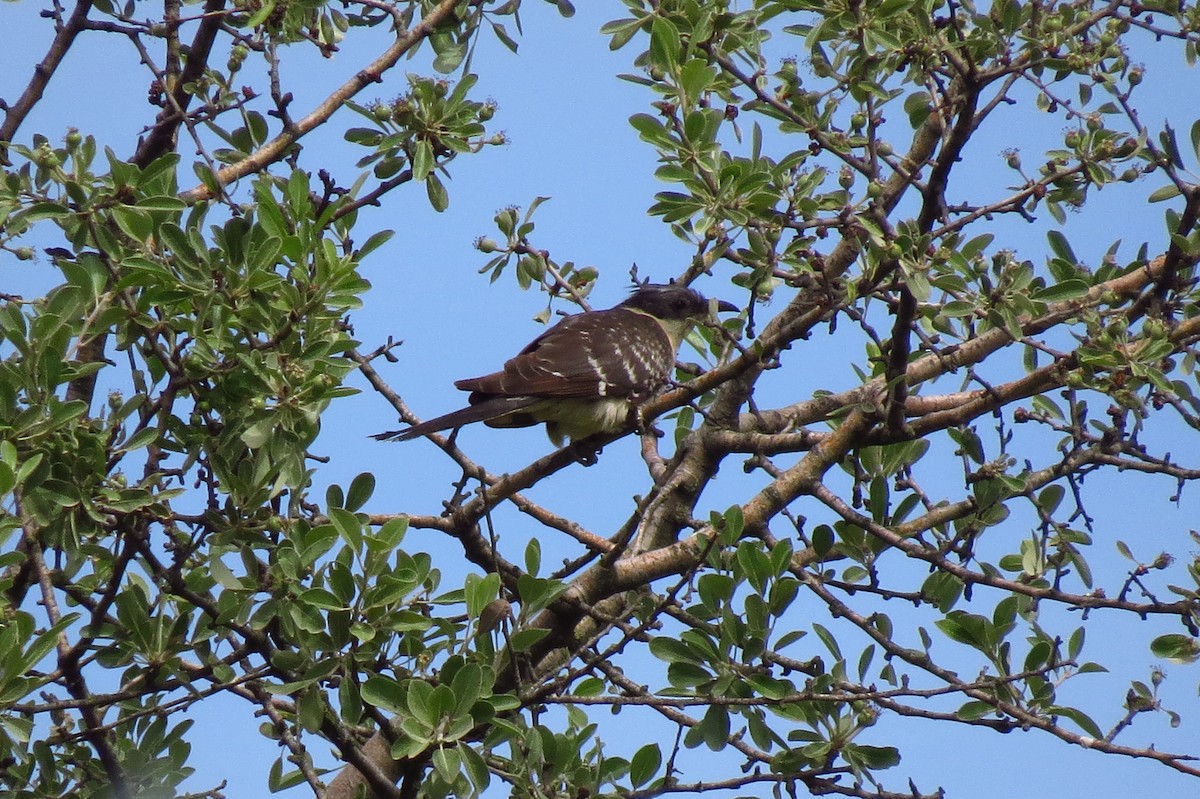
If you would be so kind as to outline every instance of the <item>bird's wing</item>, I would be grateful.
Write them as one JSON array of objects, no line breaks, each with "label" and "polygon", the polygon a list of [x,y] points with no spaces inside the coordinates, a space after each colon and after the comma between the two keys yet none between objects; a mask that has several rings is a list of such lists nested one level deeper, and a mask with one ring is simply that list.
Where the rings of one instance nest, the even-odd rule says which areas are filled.
[{"label": "bird's wing", "polygon": [[649,315],[619,308],[567,317],[533,341],[519,354],[505,363],[503,370],[485,376],[457,381],[455,387],[473,392],[472,402],[483,402],[492,397],[576,398],[623,397],[656,389],[666,381],[674,361],[673,347],[662,326]]}]

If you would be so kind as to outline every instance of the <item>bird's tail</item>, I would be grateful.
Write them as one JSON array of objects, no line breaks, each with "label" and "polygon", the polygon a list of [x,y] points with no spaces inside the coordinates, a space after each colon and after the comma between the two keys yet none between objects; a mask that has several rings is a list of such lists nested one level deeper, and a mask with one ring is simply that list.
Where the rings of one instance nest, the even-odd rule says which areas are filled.
[{"label": "bird's tail", "polygon": [[453,428],[458,428],[470,423],[482,421],[487,422],[524,410],[539,401],[536,397],[518,396],[514,397],[493,397],[461,409],[420,423],[403,430],[390,431],[370,436],[379,441],[405,441],[431,433]]}]

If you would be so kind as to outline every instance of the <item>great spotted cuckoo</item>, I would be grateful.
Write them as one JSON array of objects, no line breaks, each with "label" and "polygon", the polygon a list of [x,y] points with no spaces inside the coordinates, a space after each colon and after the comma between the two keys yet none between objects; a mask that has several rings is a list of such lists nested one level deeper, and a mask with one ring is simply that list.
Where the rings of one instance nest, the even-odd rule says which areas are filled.
[{"label": "great spotted cuckoo", "polygon": [[[633,414],[640,405],[669,383],[681,342],[695,322],[711,318],[709,303],[700,293],[679,284],[645,284],[612,309],[586,312],[566,317],[530,343],[498,372],[455,382],[457,389],[470,392],[468,407],[403,429],[375,435],[375,439],[401,441],[479,421],[493,427],[525,427],[545,422],[549,438],[560,447],[565,437],[575,440],[598,434],[619,432],[635,421]],[[736,311],[736,306],[720,300],[717,310]]]}]

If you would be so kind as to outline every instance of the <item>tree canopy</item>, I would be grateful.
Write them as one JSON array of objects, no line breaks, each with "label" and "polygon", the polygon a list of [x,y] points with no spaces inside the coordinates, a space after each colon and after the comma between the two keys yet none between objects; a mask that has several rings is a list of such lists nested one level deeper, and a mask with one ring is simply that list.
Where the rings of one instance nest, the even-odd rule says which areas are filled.
[{"label": "tree canopy", "polygon": [[[322,420],[351,412],[415,423],[420,378],[405,372],[399,340],[358,340],[356,321],[390,309],[363,299],[390,248],[420,241],[421,227],[380,230],[371,211],[418,199],[440,213],[453,201],[453,173],[505,143],[504,101],[477,90],[497,43],[518,52],[524,15],[575,14],[570,0],[213,0],[144,4],[56,0],[41,13],[51,44],[1,106],[0,258],[8,274],[52,274],[48,290],[0,293],[0,783],[15,797],[221,796],[220,779],[197,785],[192,716],[226,699],[254,709],[264,744],[263,788],[321,797],[776,795],[939,796],[939,774],[906,769],[906,754],[929,727],[992,735],[998,754],[1017,736],[1088,750],[1118,770],[1139,760],[1172,777],[1200,777],[1198,745],[1174,730],[1196,714],[1165,700],[1168,687],[1195,683],[1200,647],[1200,536],[1170,508],[1193,500],[1200,415],[1196,376],[1200,118],[1176,97],[1200,44],[1200,3],[890,0],[625,0],[599,32],[627,66],[616,80],[643,93],[629,124],[658,163],[647,213],[676,241],[678,263],[632,269],[633,278],[675,279],[739,306],[737,317],[693,332],[670,387],[644,404],[639,430],[553,448],[511,470],[502,454],[438,434],[391,449],[395,469],[333,483]],[[492,280],[497,324],[508,324],[505,299],[525,290],[543,298],[539,321],[586,308],[631,282],[628,264],[582,265],[567,243],[543,244],[538,194],[497,212],[472,261],[443,266],[456,282]],[[53,109],[63,128],[32,130],[82,42],[102,37],[135,52],[147,104],[136,141],[105,141],[67,106]],[[457,477],[424,511],[395,500],[406,475],[437,468]],[[445,307],[446,341],[454,335],[456,295],[414,279],[402,301]],[[617,471],[625,498],[608,508],[599,483]],[[311,77],[350,59],[355,67],[337,83]],[[1121,214],[1155,220],[1121,240]],[[1114,521],[1123,504],[1142,526]]]}]

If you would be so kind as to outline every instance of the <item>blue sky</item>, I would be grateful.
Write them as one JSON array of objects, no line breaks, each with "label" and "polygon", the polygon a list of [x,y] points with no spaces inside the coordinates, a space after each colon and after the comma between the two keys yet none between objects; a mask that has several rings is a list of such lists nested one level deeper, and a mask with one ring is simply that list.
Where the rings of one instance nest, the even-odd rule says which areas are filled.
[{"label": "blue sky", "polygon": [[[576,18],[561,19],[548,4],[526,3],[520,53],[514,56],[485,35],[475,60],[480,96],[492,95],[500,105],[492,126],[507,133],[511,143],[453,163],[449,210],[438,215],[429,208],[423,188],[393,193],[381,208],[363,214],[363,239],[372,227],[393,227],[398,235],[371,258],[364,275],[375,285],[353,323],[366,350],[390,336],[404,340],[396,363],[378,367],[417,413],[432,417],[462,402],[453,380],[490,371],[540,331],[531,318],[544,306],[540,295],[520,292],[509,275],[494,285],[475,273],[487,259],[471,247],[475,237],[494,233],[492,215],[501,207],[551,197],[537,212],[535,243],[559,259],[597,267],[604,276],[592,299],[601,308],[623,297],[630,265],[636,261],[643,274],[661,280],[682,271],[692,253],[646,211],[660,185],[651,177],[657,158],[626,122],[631,114],[648,110],[652,95],[614,76],[630,70],[637,44],[612,54],[597,28],[623,12],[619,3],[580,3]],[[905,759],[898,769],[880,774],[897,791],[910,774],[923,791],[941,785],[953,796],[981,799],[1045,794],[1124,798],[1135,784],[1143,796],[1194,793],[1196,781],[1150,763],[1100,756],[1033,733],[1005,735],[922,721],[887,721],[871,732],[869,743],[900,745]],[[429,443],[377,444],[366,435],[396,426],[394,415],[381,399],[367,391],[332,408],[316,450],[332,459],[317,480],[345,484],[359,471],[372,470],[380,480],[371,511],[436,513],[458,473]],[[144,99],[146,80],[128,43],[116,37],[85,34],[22,136],[38,131],[56,139],[72,124],[128,156],[140,126],[152,117]],[[229,779],[228,796],[259,795],[276,747],[258,736],[250,708],[235,700],[197,706],[193,790]],[[1123,538],[1147,556],[1165,547],[1186,555],[1177,543],[1200,511],[1190,495],[1179,507],[1165,502],[1174,485],[1122,475],[1090,479],[1086,491],[1101,510],[1103,538]],[[596,467],[567,469],[530,493],[602,534],[623,519],[646,479],[633,438],[609,446]],[[1093,261],[1119,236],[1129,256],[1141,240],[1159,240],[1162,208],[1144,208],[1136,198],[1154,188],[1149,184],[1134,192],[1102,191],[1089,211],[1067,221],[1077,253]],[[1147,678],[1149,630],[1130,620],[1115,619],[1114,626],[1089,632],[1096,658],[1123,668],[1118,675],[1088,677],[1068,690],[1106,695],[1101,727],[1111,726],[1129,678]],[[1009,123],[988,129],[965,153],[981,179],[1004,185],[1003,148],[1021,146],[1028,166],[1037,164],[1036,145],[1055,136],[1064,123],[1039,117],[1026,107],[1008,111]],[[861,356],[837,336],[816,336],[785,356],[786,392],[801,398],[819,389],[839,390],[855,382],[848,362]],[[8,66],[0,75],[0,97],[13,98],[48,43],[49,29],[33,2],[0,6],[0,36]],[[1165,687],[1173,708],[1184,714],[1184,728],[1172,733],[1162,716],[1139,719],[1128,743],[1155,740],[1164,749],[1195,748],[1197,667],[1174,667]],[[499,431],[478,427],[462,431],[459,443],[496,473],[515,469],[550,449],[540,430]],[[368,58],[363,50],[348,47],[330,62],[308,56],[288,57],[284,78],[296,88],[296,108],[306,108]],[[1147,92],[1158,115],[1181,114],[1175,126],[1185,132],[1200,102],[1195,72],[1180,73],[1148,51]],[[1040,264],[1051,219],[1029,225],[998,221],[993,228],[1007,245]],[[0,258],[0,286],[33,296],[54,277],[50,268]],[[346,169],[356,156],[332,129],[305,142],[309,163]],[[701,510],[725,508],[747,483],[723,473]],[[528,528],[515,514],[500,512],[496,520],[512,553],[520,553]],[[404,92],[404,69],[429,73],[420,59],[398,69],[360,101]],[[614,728],[609,751],[629,753],[641,742],[637,726]],[[447,552],[452,544],[413,530],[406,543]],[[719,276],[702,287],[710,293],[740,300]],[[823,615],[815,600],[806,599],[799,608]],[[1115,559],[1100,566],[1116,574],[1125,566]],[[990,600],[983,598],[973,612],[990,613]],[[1013,523],[1013,538],[1026,536],[1028,528]],[[898,621],[912,614],[887,606]],[[943,637],[934,652],[951,649]],[[1156,87],[1156,75],[1174,75]]]}]

